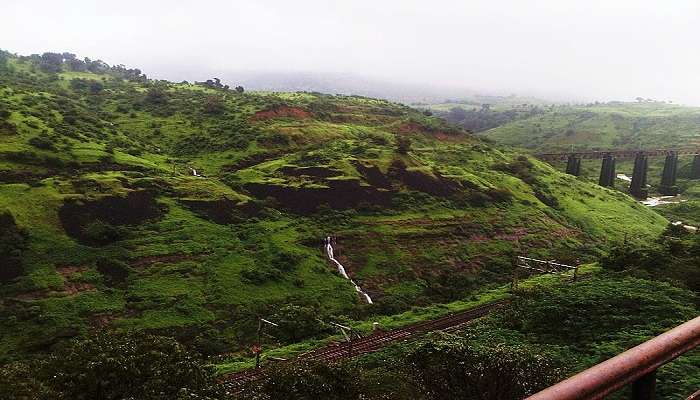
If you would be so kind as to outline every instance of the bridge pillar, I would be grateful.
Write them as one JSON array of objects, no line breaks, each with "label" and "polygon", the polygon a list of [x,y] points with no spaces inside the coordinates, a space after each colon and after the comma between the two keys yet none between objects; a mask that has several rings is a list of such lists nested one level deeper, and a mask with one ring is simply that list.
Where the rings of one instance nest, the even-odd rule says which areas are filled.
[{"label": "bridge pillar", "polygon": [[634,167],[631,184],[630,185],[630,194],[635,197],[641,199],[645,199],[648,197],[647,180],[647,176],[648,162],[647,155],[642,152],[638,152],[635,158]]},{"label": "bridge pillar", "polygon": [[614,187],[615,183],[616,173],[616,162],[615,158],[612,154],[608,153],[603,157],[600,176],[599,181],[599,186],[610,187]]},{"label": "bridge pillar", "polygon": [[691,172],[690,179],[700,179],[700,154],[694,156],[693,163],[691,168]]},{"label": "bridge pillar", "polygon": [[581,168],[581,159],[579,155],[573,154],[569,154],[567,161],[566,173],[575,176],[580,176]]},{"label": "bridge pillar", "polygon": [[677,173],[678,157],[677,153],[672,151],[667,154],[662,175],[661,183],[659,187],[659,192],[664,195],[674,196],[678,194],[679,190],[676,184]]}]

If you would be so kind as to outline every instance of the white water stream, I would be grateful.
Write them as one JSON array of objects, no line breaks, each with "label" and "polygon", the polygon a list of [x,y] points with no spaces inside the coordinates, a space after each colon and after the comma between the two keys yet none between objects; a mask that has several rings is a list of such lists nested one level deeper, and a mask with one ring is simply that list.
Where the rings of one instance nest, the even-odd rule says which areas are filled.
[{"label": "white water stream", "polygon": [[693,232],[697,232],[699,228],[691,225],[686,225],[681,221],[675,221],[677,222],[673,222],[672,225],[677,226],[681,226],[688,231]]},{"label": "white water stream", "polygon": [[365,299],[368,304],[373,304],[372,300],[368,294],[366,293],[348,276],[344,267],[334,256],[334,250],[333,250],[331,237],[326,237],[326,252],[329,259],[331,261],[335,264],[337,268],[339,273],[345,278],[349,280],[353,285],[356,291]]},{"label": "white water stream", "polygon": [[679,196],[659,196],[657,197],[650,197],[645,200],[641,201],[641,203],[647,206],[651,207],[655,207],[660,205],[681,203],[686,201],[679,198]]},{"label": "white water stream", "polygon": [[627,175],[622,173],[619,173],[616,175],[617,179],[620,179],[627,182],[631,182],[632,180],[632,178],[628,176]]}]

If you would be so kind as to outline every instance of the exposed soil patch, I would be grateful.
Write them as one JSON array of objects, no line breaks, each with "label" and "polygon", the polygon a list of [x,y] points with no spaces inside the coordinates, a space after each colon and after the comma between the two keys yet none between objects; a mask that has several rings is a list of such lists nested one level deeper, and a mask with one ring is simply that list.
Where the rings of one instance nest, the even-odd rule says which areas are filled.
[{"label": "exposed soil patch", "polygon": [[203,218],[219,224],[229,224],[242,222],[256,215],[259,211],[259,206],[251,202],[247,202],[241,205],[229,199],[207,200],[190,200],[181,199],[180,202],[199,216]]},{"label": "exposed soil patch", "polygon": [[308,111],[298,107],[280,106],[282,107],[276,107],[268,110],[258,111],[251,117],[251,121],[256,121],[280,118],[285,118],[304,119],[311,118],[312,114]]},{"label": "exposed soil patch", "polygon": [[27,301],[31,301],[45,298],[47,297],[49,292],[46,290],[33,290],[35,291],[31,291],[17,294],[12,297],[17,300]]},{"label": "exposed soil patch", "polygon": [[104,328],[111,324],[112,322],[118,318],[118,316],[114,314],[108,313],[101,313],[97,314],[89,315],[88,320],[91,327],[97,330]]},{"label": "exposed soil patch", "polygon": [[313,213],[321,204],[326,204],[335,209],[344,209],[354,207],[361,203],[389,205],[392,197],[392,191],[363,186],[357,180],[347,180],[343,181],[325,181],[329,188],[300,188],[267,184],[253,183],[246,184],[246,189],[255,196],[259,198],[273,197],[284,207],[292,211],[303,214]]},{"label": "exposed soil patch", "polygon": [[166,211],[165,207],[157,203],[153,193],[145,190],[130,192],[126,197],[108,196],[93,200],[82,199],[78,200],[72,199],[66,201],[59,211],[59,217],[62,225],[67,234],[82,243],[93,245],[105,244],[102,236],[96,237],[100,232],[93,232],[89,229],[96,221],[112,225],[137,225],[147,221],[160,218]]},{"label": "exposed soil patch", "polygon": [[64,279],[70,279],[70,277],[74,274],[83,272],[88,268],[84,266],[61,266],[56,268],[56,272],[60,274]]},{"label": "exposed soil patch", "polygon": [[84,292],[91,291],[95,291],[95,287],[93,284],[84,282],[68,282],[64,283],[64,287],[63,292],[71,295],[75,295]]}]

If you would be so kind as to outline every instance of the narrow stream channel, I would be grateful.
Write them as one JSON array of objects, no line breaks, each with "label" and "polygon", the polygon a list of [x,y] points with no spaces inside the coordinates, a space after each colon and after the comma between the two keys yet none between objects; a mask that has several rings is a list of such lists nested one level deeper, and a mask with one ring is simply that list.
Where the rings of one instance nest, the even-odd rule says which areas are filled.
[{"label": "narrow stream channel", "polygon": [[365,292],[348,276],[344,267],[334,256],[334,250],[333,250],[331,237],[330,236],[326,238],[326,252],[329,259],[331,261],[337,266],[338,271],[342,276],[350,281],[353,285],[355,289],[365,300],[369,304],[373,304],[372,300],[369,295]]}]

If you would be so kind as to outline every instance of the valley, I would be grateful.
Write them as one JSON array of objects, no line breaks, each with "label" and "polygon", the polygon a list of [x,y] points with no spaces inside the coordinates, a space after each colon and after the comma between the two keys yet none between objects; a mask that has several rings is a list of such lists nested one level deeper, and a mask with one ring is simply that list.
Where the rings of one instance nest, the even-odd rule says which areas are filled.
[{"label": "valley", "polygon": [[[514,304],[462,329],[410,348],[399,343],[360,358],[361,379],[376,380],[380,392],[393,385],[409,394],[414,386],[429,387],[418,375],[404,382],[387,370],[392,365],[440,357],[434,346],[464,346],[467,339],[476,343],[474,358],[488,354],[488,344],[499,343],[502,351],[540,360],[538,350],[561,365],[531,377],[538,389],[697,314],[697,235],[673,229],[668,220],[697,226],[698,183],[687,176],[687,159],[681,159],[679,186],[686,201],[650,208],[626,194],[620,178],[615,189],[598,186],[598,162],[584,162],[579,178],[565,173],[562,165],[544,162],[533,155],[545,149],[635,147],[639,137],[649,144],[697,145],[695,113],[679,106],[619,105],[563,108],[544,106],[477,134],[421,109],[369,97],[301,92],[252,92],[222,84],[218,79],[189,83],[150,79],[139,70],[58,53],[24,56],[0,52],[0,324],[0,364],[23,367],[3,373],[14,383],[28,365],[55,362],[76,343],[109,334],[126,336],[153,335],[201,356],[206,366],[222,375],[251,368],[255,353],[265,349],[264,362],[293,357],[338,339],[337,324],[349,325],[366,335],[375,324],[386,330],[431,320],[508,297]],[[586,267],[593,277],[575,284],[554,276],[535,276],[519,291],[511,289],[515,257],[521,255]],[[673,394],[692,388],[697,353],[674,366],[684,383],[664,390]],[[335,375],[331,366],[312,366],[305,372]],[[667,269],[656,271],[653,259],[660,254],[668,258]],[[261,335],[261,318],[276,323],[267,336]],[[631,175],[630,163],[619,163],[618,172]],[[662,167],[653,162],[648,173],[655,177]],[[270,374],[285,383],[285,369]],[[416,365],[410,371],[434,368],[434,364]],[[561,322],[550,333],[550,318]]]}]

